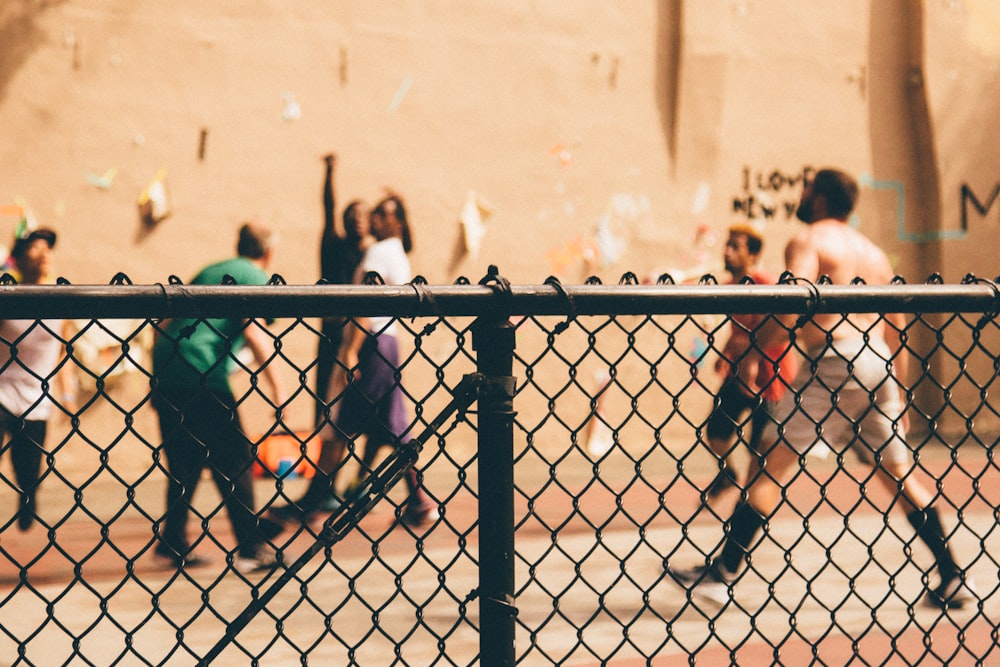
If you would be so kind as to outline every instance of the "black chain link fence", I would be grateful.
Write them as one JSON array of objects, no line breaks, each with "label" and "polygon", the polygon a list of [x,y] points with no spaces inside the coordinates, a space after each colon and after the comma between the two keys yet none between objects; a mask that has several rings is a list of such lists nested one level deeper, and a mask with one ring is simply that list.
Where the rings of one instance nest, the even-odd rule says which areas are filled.
[{"label": "black chain link fence", "polygon": [[[333,287],[164,285],[36,286],[0,285],[0,318],[27,324],[19,337],[0,341],[11,357],[0,371],[0,386],[14,366],[31,374],[47,396],[23,413],[7,415],[0,467],[0,591],[0,662],[7,664],[631,665],[636,664],[981,664],[1000,659],[997,648],[1000,475],[994,455],[1000,415],[993,395],[1000,355],[998,285],[970,277],[960,285],[833,286],[829,285],[639,285],[627,274],[619,284],[511,286],[493,272],[479,284]],[[956,558],[975,590],[962,609],[926,608],[923,597],[936,583],[932,557],[900,513],[886,512],[896,499],[845,448],[805,454],[778,510],[768,518],[745,569],[721,606],[686,593],[664,569],[704,563],[723,543],[745,480],[723,493],[709,494],[721,462],[708,446],[707,422],[722,380],[714,368],[737,313],[800,314],[905,313],[904,352],[912,360],[902,385],[914,474],[930,487]],[[410,428],[406,440],[378,457],[365,477],[364,441],[351,442],[335,485],[346,504],[266,537],[280,564],[269,571],[244,572],[224,499],[206,475],[191,503],[188,562],[177,568],[154,558],[163,524],[169,473],[152,398],[151,346],[167,318],[246,318],[269,335],[268,361],[294,391],[279,405],[254,361],[239,354],[231,380],[245,441],[255,455],[250,466],[224,476],[219,488],[230,492],[247,471],[258,518],[299,497],[315,475],[320,428],[313,420],[318,317],[358,317],[393,315],[401,341],[400,385]],[[52,408],[44,443],[28,441],[38,457],[38,499],[25,502],[31,460],[15,475],[16,441],[43,402]],[[64,392],[56,372],[32,370],[24,342],[37,335],[59,339],[72,389]],[[405,521],[408,492],[399,482],[413,465],[436,510],[420,522]],[[740,472],[750,463],[748,416],[737,423],[731,459]],[[337,415],[338,394],[325,415]]]}]

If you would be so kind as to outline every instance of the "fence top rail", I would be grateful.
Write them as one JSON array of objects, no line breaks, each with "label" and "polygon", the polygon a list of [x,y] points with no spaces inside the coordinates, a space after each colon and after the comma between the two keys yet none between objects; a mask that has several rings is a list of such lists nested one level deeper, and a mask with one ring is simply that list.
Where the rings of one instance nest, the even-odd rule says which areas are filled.
[{"label": "fence top rail", "polygon": [[1000,310],[1000,290],[994,281],[979,281],[960,284],[836,285],[823,284],[737,285],[562,285],[558,284],[512,285],[507,290],[480,284],[378,286],[374,285],[289,285],[243,286],[239,285],[191,286],[178,284],[132,285],[0,285],[0,319],[90,318],[253,317],[282,318],[391,315],[401,317],[543,315],[671,315],[743,313],[778,313],[799,314],[860,312],[941,313],[981,313],[995,316]]}]

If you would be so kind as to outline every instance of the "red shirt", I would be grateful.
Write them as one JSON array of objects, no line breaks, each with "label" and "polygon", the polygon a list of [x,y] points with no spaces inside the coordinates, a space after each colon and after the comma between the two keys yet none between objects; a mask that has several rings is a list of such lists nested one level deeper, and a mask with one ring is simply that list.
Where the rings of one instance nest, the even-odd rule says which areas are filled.
[{"label": "red shirt", "polygon": [[[769,347],[763,351],[763,357],[759,364],[757,381],[763,388],[761,395],[765,400],[776,401],[784,394],[787,384],[791,382],[799,367],[793,350],[789,350],[790,343],[786,341]],[[751,336],[768,316],[764,314],[737,314],[730,316],[731,336],[735,339],[742,338],[743,347],[748,348],[751,344]],[[747,274],[756,285],[776,285],[777,279],[766,271],[754,270]],[[725,373],[727,377],[732,372],[728,369]]]}]

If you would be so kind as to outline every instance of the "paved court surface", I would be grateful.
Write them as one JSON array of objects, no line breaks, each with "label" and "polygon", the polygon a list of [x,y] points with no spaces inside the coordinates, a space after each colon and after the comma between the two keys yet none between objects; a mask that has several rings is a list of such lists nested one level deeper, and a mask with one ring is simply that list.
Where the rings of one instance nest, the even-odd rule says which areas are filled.
[{"label": "paved court surface", "polygon": [[[517,650],[524,664],[641,665],[653,654],[652,664],[718,664],[847,664],[855,654],[859,664],[1000,664],[995,629],[1000,621],[997,563],[982,554],[1000,554],[995,507],[1000,506],[1000,476],[981,452],[963,459],[963,469],[977,474],[948,473],[943,491],[956,501],[963,520],[953,539],[960,558],[970,565],[984,603],[979,607],[944,614],[920,606],[921,570],[930,564],[922,545],[914,545],[909,563],[901,543],[913,534],[902,515],[892,517],[889,531],[874,506],[889,499],[882,491],[870,488],[864,502],[856,484],[840,474],[829,478],[823,503],[818,487],[795,490],[796,507],[817,506],[804,539],[803,518],[786,508],[771,522],[768,540],[754,553],[754,569],[736,588],[736,604],[722,610],[694,608],[662,574],[662,555],[681,544],[670,563],[689,564],[719,540],[720,521],[698,507],[698,497],[685,488],[661,492],[638,484],[619,496],[587,487],[576,515],[570,497],[548,496],[534,507],[539,519],[526,521],[517,534],[519,622],[538,631],[518,630]],[[249,602],[253,587],[224,567],[224,552],[207,543],[198,552],[214,558],[213,566],[177,575],[158,568],[143,551],[150,535],[149,520],[131,510],[108,525],[111,546],[102,542],[99,524],[80,512],[49,533],[39,526],[24,534],[10,528],[0,534],[0,547],[7,556],[0,564],[0,664],[18,661],[16,641],[37,632],[26,644],[25,664],[144,664],[193,665],[197,657],[179,648],[178,635],[200,655],[224,634],[224,619],[233,619]],[[468,552],[475,553],[475,500],[460,492],[445,504],[445,519],[455,530],[434,526],[415,532],[392,526],[393,514],[381,505],[361,525],[368,535],[382,536],[376,550],[362,534],[353,535],[310,563],[237,638],[249,653],[231,646],[215,664],[246,665],[255,654],[263,665],[298,664],[304,652],[310,664],[474,664],[478,653],[478,605],[463,598],[477,587],[478,570]],[[662,504],[674,515],[692,517],[686,529],[663,512],[641,529],[611,512],[616,507],[654,509]],[[309,536],[287,533],[281,538],[290,559],[305,551]],[[232,544],[225,519],[212,522],[212,531],[223,544]],[[275,580],[274,574],[250,576],[259,594]],[[578,516],[609,517],[598,533]],[[585,485],[586,471],[566,474],[568,486]],[[932,472],[948,469],[946,455],[928,463]],[[26,584],[11,562],[30,563]],[[406,636],[400,655],[394,655],[393,640]],[[833,474],[830,463],[817,465],[817,475]],[[163,491],[151,483],[140,492],[154,495]],[[87,563],[78,573],[71,562],[86,557]],[[723,513],[735,499],[719,499]],[[100,507],[100,492],[86,505]],[[285,640],[274,641],[279,623]],[[560,525],[556,540],[547,526]],[[218,615],[203,609],[206,598]],[[520,498],[518,517],[528,509]],[[122,506],[109,494],[108,506]],[[546,471],[523,471],[526,478]],[[355,645],[350,655],[342,643]]]}]

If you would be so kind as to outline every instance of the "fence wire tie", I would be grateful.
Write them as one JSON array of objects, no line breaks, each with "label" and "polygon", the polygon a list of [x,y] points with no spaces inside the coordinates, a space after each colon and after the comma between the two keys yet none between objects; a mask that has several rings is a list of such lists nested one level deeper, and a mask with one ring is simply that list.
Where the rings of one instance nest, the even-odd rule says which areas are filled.
[{"label": "fence wire tie", "polygon": [[[432,314],[438,318],[442,317],[440,310],[432,292],[427,289],[428,281],[423,275],[417,275],[408,284],[415,292],[417,299],[417,303],[414,314],[411,318],[412,323],[421,312],[425,304],[429,306]],[[436,321],[425,326],[420,335],[429,335],[436,329],[437,323]]]},{"label": "fence wire tie", "polygon": [[976,284],[989,286],[993,293],[993,310],[989,312],[985,312],[975,326],[976,331],[983,329],[988,324],[995,319],[1000,311],[1000,288],[997,284],[997,281],[991,281],[987,279],[979,278],[972,273],[968,273],[962,280],[962,284]]},{"label": "fence wire tie", "polygon": [[821,299],[817,284],[832,284],[831,278],[827,275],[820,276],[819,280],[815,283],[803,278],[797,277],[789,271],[785,271],[779,276],[778,285],[805,285],[809,291],[809,297],[805,311],[797,319],[792,329],[800,329],[812,319],[818,309]]},{"label": "fence wire tie", "polygon": [[677,283],[673,276],[669,273],[663,273],[658,276],[656,283],[658,285],[676,285]]},{"label": "fence wire tie", "polygon": [[544,284],[554,287],[559,295],[565,300],[569,308],[569,313],[566,319],[555,326],[552,332],[556,335],[560,334],[565,331],[576,318],[576,309],[574,301],[560,281],[556,276],[549,276],[544,282]]},{"label": "fence wire tie", "polygon": [[385,282],[382,276],[376,271],[367,271],[363,277],[361,284],[368,286],[384,286]]},{"label": "fence wire tie", "polygon": [[500,275],[497,265],[489,265],[486,276],[479,280],[479,285],[490,287],[495,293],[510,297],[512,294],[511,284],[508,279]]}]

